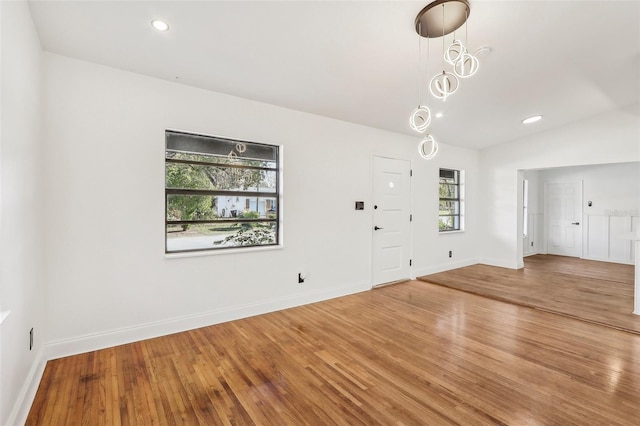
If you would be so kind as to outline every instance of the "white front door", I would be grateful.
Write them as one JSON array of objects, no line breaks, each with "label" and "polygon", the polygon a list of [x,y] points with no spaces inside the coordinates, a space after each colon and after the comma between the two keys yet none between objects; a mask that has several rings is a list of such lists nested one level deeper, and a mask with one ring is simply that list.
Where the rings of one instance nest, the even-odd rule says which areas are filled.
[{"label": "white front door", "polygon": [[576,257],[582,257],[582,182],[573,182],[569,183],[546,183],[546,217],[547,253],[552,254]]},{"label": "white front door", "polygon": [[386,283],[410,278],[410,207],[411,203],[410,192],[410,165],[409,161],[377,157],[373,157],[373,164],[373,266],[372,277],[374,286]]}]

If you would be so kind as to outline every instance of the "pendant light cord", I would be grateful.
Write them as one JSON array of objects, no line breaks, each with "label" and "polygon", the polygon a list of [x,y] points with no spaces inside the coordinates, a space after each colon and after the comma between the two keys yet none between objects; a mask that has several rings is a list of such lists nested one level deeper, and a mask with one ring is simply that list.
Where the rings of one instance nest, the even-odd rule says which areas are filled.
[{"label": "pendant light cord", "polygon": [[468,42],[468,14],[469,10],[468,7],[465,7],[465,45],[467,48],[469,47]]},{"label": "pendant light cord", "polygon": [[[426,74],[428,79],[430,75],[429,71],[430,49],[430,41],[428,37],[427,39],[427,57]],[[426,104],[427,108],[429,108],[430,102],[430,98],[429,94],[430,90],[425,91],[427,92],[427,97]]]},{"label": "pendant light cord", "polygon": [[445,5],[443,2],[442,7],[442,18],[443,16],[442,23],[442,51],[443,75],[444,73],[445,61],[444,57],[445,47],[445,41],[444,36],[445,38]]},{"label": "pendant light cord", "polygon": [[422,81],[421,74],[422,70],[421,61],[421,37],[422,39],[421,30],[421,22],[419,22],[418,25],[418,31],[419,39],[418,37],[419,45],[419,60],[418,81],[418,107],[422,106],[421,105],[421,89],[422,91],[421,85]]}]

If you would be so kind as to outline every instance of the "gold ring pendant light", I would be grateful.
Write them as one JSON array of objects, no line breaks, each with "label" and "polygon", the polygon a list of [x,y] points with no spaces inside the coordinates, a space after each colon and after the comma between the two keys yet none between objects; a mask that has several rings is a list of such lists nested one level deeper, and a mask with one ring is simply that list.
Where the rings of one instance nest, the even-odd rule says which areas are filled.
[{"label": "gold ring pendant light", "polygon": [[[447,50],[444,46],[444,36],[455,31],[465,24],[470,14],[470,6],[468,0],[437,0],[424,7],[415,18],[415,29],[419,36],[419,42],[423,37],[429,39],[443,37],[443,71],[432,77],[429,84],[429,93],[435,98],[444,101],[459,88],[459,78],[467,78],[476,73],[479,64],[477,58],[468,51],[463,42],[457,39],[452,42]],[[431,111],[420,102],[410,117],[410,127],[420,133],[424,133],[431,122]],[[434,158],[438,150],[438,145],[433,135],[427,134],[419,145],[419,154],[426,159]],[[452,71],[446,71],[445,66],[446,62],[453,67]],[[422,49],[419,43],[420,54]]]}]

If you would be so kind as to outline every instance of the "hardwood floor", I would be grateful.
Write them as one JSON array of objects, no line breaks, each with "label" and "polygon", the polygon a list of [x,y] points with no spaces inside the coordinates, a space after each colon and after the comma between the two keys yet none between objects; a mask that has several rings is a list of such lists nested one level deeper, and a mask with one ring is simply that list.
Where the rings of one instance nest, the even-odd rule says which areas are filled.
[{"label": "hardwood floor", "polygon": [[368,425],[382,424],[427,425],[462,424],[466,425],[525,424],[564,425],[637,425],[640,417],[640,336],[419,281],[411,281],[346,297],[48,362],[28,419],[27,425],[215,424]]},{"label": "hardwood floor", "polygon": [[634,333],[640,333],[640,316],[632,314],[634,297],[634,266],[551,255],[536,255],[525,258],[525,269],[515,270],[484,265],[475,265],[421,277],[420,280],[441,285],[490,298],[559,314]]}]

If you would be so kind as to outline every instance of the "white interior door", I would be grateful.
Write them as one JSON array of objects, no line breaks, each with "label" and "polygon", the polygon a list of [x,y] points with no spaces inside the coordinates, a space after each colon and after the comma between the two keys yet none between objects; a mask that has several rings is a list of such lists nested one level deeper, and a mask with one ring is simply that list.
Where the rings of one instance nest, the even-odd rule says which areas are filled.
[{"label": "white interior door", "polygon": [[546,183],[545,193],[547,210],[546,219],[547,253],[552,254],[576,257],[582,257],[582,182],[573,182],[569,183]]},{"label": "white interior door", "polygon": [[373,242],[372,246],[373,254],[373,285],[381,284],[410,278],[410,165],[409,161],[377,157],[373,157]]}]

